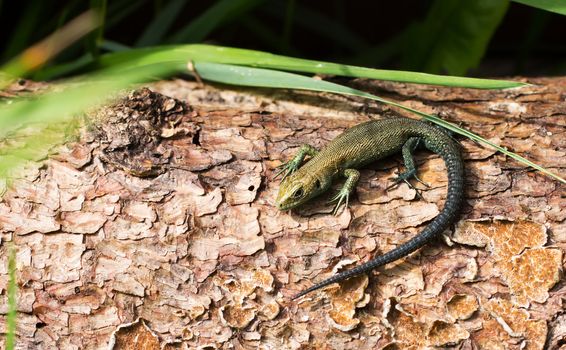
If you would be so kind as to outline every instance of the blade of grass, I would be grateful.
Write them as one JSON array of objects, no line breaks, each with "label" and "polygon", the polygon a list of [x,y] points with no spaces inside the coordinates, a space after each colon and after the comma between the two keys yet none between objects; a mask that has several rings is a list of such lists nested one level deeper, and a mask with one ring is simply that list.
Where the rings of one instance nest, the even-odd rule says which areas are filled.
[{"label": "blade of grass", "polygon": [[[74,115],[109,100],[118,90],[131,87],[135,84],[143,82],[168,75],[174,71],[178,71],[182,68],[168,65],[157,64],[138,68],[116,66],[94,75],[83,77],[59,86],[60,90],[35,97],[27,100],[21,99],[0,107],[0,139],[13,132],[19,125],[36,123],[45,124],[61,124],[68,123]],[[0,178],[4,177],[13,168],[34,158],[39,147],[47,148],[61,141],[61,133],[47,132],[29,136],[25,141],[25,147],[18,149],[3,149],[4,156],[0,155]]]},{"label": "blade of grass", "polygon": [[93,57],[88,54],[84,54],[84,55],[71,61],[49,67],[46,67],[32,74],[31,76],[33,80],[41,81],[50,80],[56,77],[66,76],[73,72],[78,71],[93,63],[94,61]]},{"label": "blade of grass", "polygon": [[[338,45],[354,52],[359,52],[369,47],[368,43],[361,37],[352,32],[351,28],[345,26],[335,19],[321,12],[312,10],[300,2],[296,4],[295,14],[293,21],[303,30],[307,30],[317,34],[326,39],[330,40]],[[283,1],[272,1],[268,6],[263,6],[260,11],[283,21],[287,4]]]},{"label": "blade of grass", "polygon": [[[248,15],[244,15],[240,21],[241,25],[254,35],[254,40],[259,43],[261,43],[263,47],[268,47],[278,51],[281,43],[280,34],[273,31],[269,25],[263,20],[258,20],[256,17]],[[286,51],[290,54],[298,54],[298,51],[294,47],[289,46]]]},{"label": "blade of grass", "polygon": [[143,69],[127,67],[114,67],[89,77],[76,78],[61,91],[54,92],[39,96],[32,100],[19,100],[0,108],[0,138],[15,123],[60,122],[75,114],[102,102],[109,97],[111,93],[130,85],[146,81],[158,76],[164,76],[180,68],[156,64],[151,66],[144,66]]},{"label": "blade of grass", "polygon": [[171,27],[173,23],[181,13],[181,11],[186,4],[188,0],[173,0],[167,4],[164,9],[157,14],[157,15],[146,28],[135,44],[136,47],[142,47],[159,44],[164,36]]},{"label": "blade of grass", "polygon": [[498,89],[519,87],[529,85],[524,83],[511,81],[487,79],[470,78],[436,75],[423,73],[402,71],[382,70],[311,60],[282,56],[259,51],[200,44],[192,45],[165,46],[154,48],[139,49],[125,52],[102,55],[100,61],[101,66],[105,67],[128,62],[132,65],[139,65],[173,62],[188,61],[202,61],[283,70],[319,74],[326,74],[412,83],[462,87],[484,89]]},{"label": "blade of grass", "polygon": [[108,51],[113,52],[127,51],[131,49],[129,46],[121,44],[121,43],[109,40],[103,40],[100,47]]},{"label": "blade of grass", "polygon": [[236,18],[240,16],[254,8],[265,0],[220,0],[210,7],[202,14],[172,36],[167,42],[172,43],[180,43],[199,42],[205,39],[210,32],[216,28],[221,23],[227,20]]},{"label": "blade of grass", "polygon": [[526,33],[519,48],[518,53],[516,54],[514,74],[522,75],[527,62],[534,49],[541,40],[552,16],[551,13],[543,11],[532,11],[529,21],[525,23]]},{"label": "blade of grass", "polygon": [[12,32],[8,43],[5,49],[2,53],[2,61],[6,61],[21,52],[26,47],[27,43],[35,41],[34,33],[37,28],[37,23],[41,21],[41,16],[45,2],[41,1],[42,2],[29,2],[25,9],[22,16],[19,19],[15,28]]},{"label": "blade of grass", "polygon": [[127,0],[114,0],[108,3],[108,8],[106,22],[106,28],[109,29],[121,23],[130,15],[135,11],[141,7],[146,6],[147,0],[139,0],[135,1]]},{"label": "blade of grass", "polygon": [[512,1],[523,4],[529,6],[545,10],[551,12],[557,13],[562,15],[566,15],[566,4],[564,1],[550,0],[512,0]]},{"label": "blade of grass", "polygon": [[88,37],[86,48],[88,53],[95,59],[99,57],[100,53],[100,46],[103,40],[105,28],[105,24],[107,12],[107,0],[90,0],[90,6],[91,10],[97,17],[96,21],[98,24],[96,30],[92,31]]},{"label": "blade of grass", "polygon": [[477,66],[482,58],[490,40],[506,12],[508,7],[508,0],[479,0],[469,1],[435,0],[429,10],[427,16],[423,22],[415,24],[408,36],[403,56],[403,66],[411,70],[433,73],[445,72],[452,75],[464,75],[469,69]]},{"label": "blade of grass", "polygon": [[561,182],[566,184],[566,180],[544,168],[528,160],[473,133],[432,115],[424,113],[398,103],[384,99],[374,95],[358,90],[330,82],[315,79],[291,73],[255,68],[205,62],[195,62],[194,67],[202,79],[233,85],[275,88],[284,88],[320,91],[356,96],[374,100],[412,112],[432,122],[442,126],[454,132],[494,148],[500,152]]},{"label": "blade of grass", "polygon": [[294,23],[294,16],[296,5],[296,0],[289,0],[286,2],[285,11],[283,31],[283,35],[281,36],[279,48],[282,53],[289,54],[289,52],[291,37],[292,32]]},{"label": "blade of grass", "polygon": [[8,270],[9,278],[7,291],[8,301],[8,310],[6,322],[6,349],[11,350],[15,348],[16,342],[16,333],[17,311],[17,294],[16,271],[16,249],[12,242],[8,249],[9,254],[8,259]]},{"label": "blade of grass", "polygon": [[20,55],[10,61],[1,68],[2,71],[15,77],[27,76],[30,72],[40,67],[59,53],[64,49],[97,27],[97,20],[94,12],[88,11],[71,21],[66,25],[38,43],[27,49]]}]

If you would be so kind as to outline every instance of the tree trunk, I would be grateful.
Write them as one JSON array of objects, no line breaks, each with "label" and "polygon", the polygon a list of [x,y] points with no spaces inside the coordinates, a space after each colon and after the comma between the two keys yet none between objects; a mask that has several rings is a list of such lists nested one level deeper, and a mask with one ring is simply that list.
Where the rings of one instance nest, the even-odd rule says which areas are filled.
[{"label": "tree trunk", "polygon": [[[346,268],[350,268],[392,249],[416,234],[442,209],[446,188],[446,171],[440,157],[424,151],[418,151],[419,177],[431,187],[422,189],[422,199],[405,184],[386,191],[402,160],[398,155],[365,169],[348,209],[333,217],[325,196],[294,212],[279,212],[273,205],[280,181],[273,179],[275,167],[290,158],[302,143],[321,148],[345,129],[366,120],[400,114],[415,117],[373,102],[327,94],[235,88],[175,80],[156,83],[90,115],[95,122],[80,128],[80,140],[62,146],[9,188],[0,202],[0,290],[2,294],[0,328],[5,331],[8,241],[13,241],[17,249],[18,299],[17,347],[24,349],[88,349],[265,348],[394,349],[438,347],[464,349],[557,349],[566,344],[566,316],[564,310],[566,284],[560,280],[566,246],[566,199],[563,185],[500,154],[460,138],[466,163],[466,201],[460,220],[451,231],[409,257],[338,285],[333,285],[292,303],[293,294]],[[566,173],[566,78],[529,80],[532,86],[500,91],[471,90],[355,80],[351,85],[458,124],[565,177]]]}]

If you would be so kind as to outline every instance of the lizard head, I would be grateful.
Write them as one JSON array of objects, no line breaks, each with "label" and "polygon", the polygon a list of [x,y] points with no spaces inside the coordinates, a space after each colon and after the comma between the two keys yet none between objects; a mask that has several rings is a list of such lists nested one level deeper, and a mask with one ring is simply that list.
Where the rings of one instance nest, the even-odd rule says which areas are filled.
[{"label": "lizard head", "polygon": [[296,172],[287,177],[281,182],[276,202],[277,209],[286,210],[294,208],[304,203],[326,191],[326,189],[330,186],[330,182],[321,180],[315,176],[309,174],[305,174],[301,172]]}]

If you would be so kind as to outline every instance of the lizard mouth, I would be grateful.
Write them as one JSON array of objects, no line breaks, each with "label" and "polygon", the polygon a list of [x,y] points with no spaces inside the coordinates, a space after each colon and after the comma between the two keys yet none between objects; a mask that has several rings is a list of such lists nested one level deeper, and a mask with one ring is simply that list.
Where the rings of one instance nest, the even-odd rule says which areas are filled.
[{"label": "lizard mouth", "polygon": [[297,206],[295,203],[277,203],[276,201],[276,207],[280,210],[284,211],[285,210],[289,210]]},{"label": "lizard mouth", "polygon": [[278,209],[283,211],[285,210],[289,210],[297,207],[304,203],[304,200],[300,199],[286,198],[278,200],[275,201],[275,205]]}]

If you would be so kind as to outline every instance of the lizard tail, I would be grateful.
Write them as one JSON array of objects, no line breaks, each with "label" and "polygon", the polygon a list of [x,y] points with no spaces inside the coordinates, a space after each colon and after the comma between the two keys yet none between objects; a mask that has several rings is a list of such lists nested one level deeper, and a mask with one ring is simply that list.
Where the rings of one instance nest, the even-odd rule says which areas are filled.
[{"label": "lizard tail", "polygon": [[[459,144],[443,131],[433,126],[429,126],[425,128],[421,125],[408,136],[416,136],[423,139],[427,148],[441,156],[446,164],[448,179],[447,197],[443,209],[423,231],[402,245],[355,268],[339,273],[296,294],[292,299],[293,300],[324,287],[370,271],[374,269],[399,259],[419,249],[437,235],[443,232],[458,217],[463,199],[464,181],[464,166],[459,150]],[[412,129],[409,124],[408,131]]]}]

